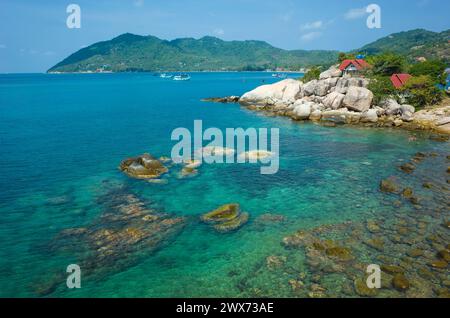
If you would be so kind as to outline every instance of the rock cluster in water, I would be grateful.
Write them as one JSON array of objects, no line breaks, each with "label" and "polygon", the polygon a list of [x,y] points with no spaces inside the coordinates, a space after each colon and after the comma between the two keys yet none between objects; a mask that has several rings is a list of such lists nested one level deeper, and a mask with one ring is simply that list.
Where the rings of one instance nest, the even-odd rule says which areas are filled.
[{"label": "rock cluster in water", "polygon": [[[393,177],[383,180],[380,184],[380,190],[386,193],[399,195],[400,199],[407,200],[416,208],[413,214],[399,214],[392,217],[369,220],[364,223],[348,222],[336,225],[325,225],[309,231],[300,231],[283,239],[283,244],[290,249],[301,249],[305,251],[308,266],[316,277],[314,284],[327,281],[326,276],[341,277],[342,286],[341,293],[349,297],[449,297],[448,265],[450,258],[450,234],[446,225],[439,226],[440,217],[448,217],[448,189],[444,186],[428,182],[427,190],[436,189],[435,198],[443,201],[444,206],[429,202],[429,207],[416,197],[414,188],[403,185],[409,181],[413,172],[428,158],[437,158],[437,154],[417,153],[408,164],[414,167],[400,167],[407,178]],[[367,288],[365,269],[369,264],[380,264],[382,272],[382,289]],[[312,290],[306,291],[303,291],[311,297],[333,297],[335,291],[323,286],[323,292],[318,294]]]},{"label": "rock cluster in water", "polygon": [[142,179],[153,179],[158,178],[169,171],[163,164],[160,160],[153,157],[149,154],[145,154],[140,156],[132,158],[127,159],[121,162],[119,169],[129,176],[133,178]]},{"label": "rock cluster in water", "polygon": [[[77,258],[77,263],[82,269],[84,277],[92,275],[99,277],[120,271],[136,263],[140,257],[153,252],[167,242],[184,227],[187,219],[159,212],[147,207],[144,202],[125,188],[121,187],[109,190],[98,198],[98,202],[104,205],[105,211],[91,223],[84,227],[66,229],[60,232],[51,244],[51,249],[55,251],[74,250],[78,253],[71,255]],[[55,275],[54,279],[50,279],[36,289],[40,296],[53,292],[58,285],[63,285],[64,277],[60,275]]]},{"label": "rock cluster in water", "polygon": [[[286,79],[270,85],[264,85],[244,94],[237,102],[251,110],[264,111],[270,114],[281,116],[286,116],[299,121],[309,120],[322,123],[327,126],[334,126],[340,124],[363,124],[367,126],[384,127],[403,127],[411,129],[433,129],[446,133],[450,133],[450,106],[434,109],[422,110],[416,113],[414,106],[398,104],[395,99],[387,99],[374,106],[374,94],[368,89],[369,79],[361,77],[350,77],[342,73],[335,65],[328,70],[322,73],[319,79],[305,83],[292,79]],[[229,98],[212,98],[207,101],[225,102],[236,102],[236,95]]]},{"label": "rock cluster in water", "polygon": [[241,212],[239,204],[226,204],[211,212],[204,214],[201,218],[202,221],[208,224],[211,224],[213,228],[219,232],[224,233],[230,232],[238,229],[242,226],[247,222],[249,218],[249,214],[245,212]]}]

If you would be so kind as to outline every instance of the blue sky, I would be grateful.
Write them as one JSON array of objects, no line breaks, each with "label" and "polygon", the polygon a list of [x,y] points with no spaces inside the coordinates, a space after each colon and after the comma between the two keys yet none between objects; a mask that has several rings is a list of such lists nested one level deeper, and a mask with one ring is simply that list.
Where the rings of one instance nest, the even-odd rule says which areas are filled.
[{"label": "blue sky", "polygon": [[[434,31],[442,31],[450,28],[450,2],[446,0],[307,0],[105,0],[38,0],[0,0],[0,73],[11,72],[43,72],[76,50],[95,42],[110,39],[122,33],[129,32],[144,35],[154,35],[164,39],[172,39],[182,37],[193,37],[197,38],[207,35],[213,35],[226,40],[244,40],[248,39],[263,40],[277,47],[288,49],[326,49],[347,50],[354,49],[391,33],[418,28],[423,28]],[[362,9],[373,2],[382,8],[382,29],[367,29],[366,24],[367,15]],[[66,8],[71,2],[81,6],[81,29],[67,29],[66,24],[67,15]]]}]

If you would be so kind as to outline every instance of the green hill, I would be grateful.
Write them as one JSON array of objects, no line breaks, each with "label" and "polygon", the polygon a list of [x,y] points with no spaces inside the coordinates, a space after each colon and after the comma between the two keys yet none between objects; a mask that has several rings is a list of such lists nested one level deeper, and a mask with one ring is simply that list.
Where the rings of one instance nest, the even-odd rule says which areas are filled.
[{"label": "green hill", "polygon": [[[109,41],[99,42],[78,51],[51,68],[48,72],[80,72],[95,71],[99,69],[116,72],[139,71],[213,71],[225,70],[229,71],[274,69],[278,67],[294,70],[315,65],[330,65],[336,61],[338,52],[318,50],[314,51],[298,50],[290,51],[276,48],[263,41],[224,41],[215,37],[207,36],[200,39],[186,38],[169,41],[152,36],[141,36],[127,33],[119,36]],[[439,33],[420,29],[393,34],[366,45],[353,52],[364,52],[368,54],[375,54],[388,51],[405,55],[411,60],[421,57],[429,59],[439,58],[450,64],[450,30]]]},{"label": "green hill", "polygon": [[78,51],[51,68],[48,72],[78,72],[93,71],[100,69],[117,72],[132,71],[188,71],[227,70],[231,71],[242,70],[257,70],[272,69],[280,67],[294,70],[316,64],[331,64],[337,59],[337,51],[307,51],[301,50],[289,51],[276,48],[263,41],[226,41],[213,37],[208,36],[200,39],[186,38],[170,41],[162,40],[153,36],[140,36],[127,33],[108,41],[96,43]]},{"label": "green hill", "polygon": [[369,54],[375,54],[387,51],[404,55],[411,59],[411,60],[420,57],[424,57],[428,59],[441,59],[449,63],[450,61],[450,30],[438,33],[421,29],[417,29],[409,31],[392,34],[364,46],[357,51]]}]

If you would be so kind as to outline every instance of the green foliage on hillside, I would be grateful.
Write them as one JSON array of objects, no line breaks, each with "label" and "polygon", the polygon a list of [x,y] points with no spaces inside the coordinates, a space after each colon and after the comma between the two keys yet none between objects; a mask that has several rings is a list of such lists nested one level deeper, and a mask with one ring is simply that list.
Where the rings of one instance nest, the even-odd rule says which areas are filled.
[{"label": "green foliage on hillside", "polygon": [[318,80],[320,76],[321,70],[321,68],[317,66],[315,66],[308,70],[305,74],[301,79],[302,82],[306,83],[313,80]]},{"label": "green foliage on hillside", "polygon": [[446,68],[446,64],[439,60],[430,60],[425,62],[417,63],[413,64],[409,69],[409,73],[414,76],[418,76],[425,75],[430,76],[435,82],[440,84],[444,84],[445,82],[446,75],[443,74]]},{"label": "green foliage on hillside", "polygon": [[385,52],[392,52],[406,56],[408,60],[412,61],[419,57],[424,57],[427,59],[437,59],[442,60],[446,63],[450,63],[450,30],[439,33],[420,29],[412,30],[393,34],[366,45],[356,51],[371,55],[379,54]]},{"label": "green foliage on hillside", "polygon": [[375,76],[390,76],[396,73],[403,73],[407,67],[407,63],[405,57],[401,55],[387,52],[389,53],[384,53],[377,55],[371,56],[367,58],[367,62],[373,66],[371,70]]},{"label": "green foliage on hillside", "polygon": [[204,37],[200,39],[186,38],[167,41],[151,36],[141,36],[130,34],[124,34],[110,41],[100,42],[78,51],[53,67],[48,71],[73,72],[103,70],[116,72],[129,71],[192,71],[225,70],[229,71],[274,69],[278,67],[295,70],[317,64],[327,65],[332,63],[336,60],[337,52],[333,51],[304,51],[300,50],[288,51],[276,48],[263,41],[226,41],[213,37]]},{"label": "green foliage on hillside", "polygon": [[374,95],[374,102],[376,106],[382,101],[386,99],[391,98],[398,99],[398,95],[399,91],[394,87],[389,77],[385,76],[373,76],[370,82],[368,88]]},{"label": "green foliage on hillside", "polygon": [[412,105],[419,108],[428,105],[434,105],[442,101],[443,97],[443,92],[436,87],[435,82],[430,76],[424,75],[412,78],[399,90],[405,94],[407,102]]}]

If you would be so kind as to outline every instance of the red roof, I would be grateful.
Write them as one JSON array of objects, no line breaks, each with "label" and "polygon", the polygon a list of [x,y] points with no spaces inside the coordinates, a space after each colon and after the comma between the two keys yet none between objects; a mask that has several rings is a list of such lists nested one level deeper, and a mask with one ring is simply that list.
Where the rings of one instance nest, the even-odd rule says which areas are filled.
[{"label": "red roof", "polygon": [[370,63],[369,65],[365,60],[361,59],[357,59],[353,60],[347,59],[349,60],[344,60],[341,64],[339,68],[342,71],[344,71],[348,66],[353,65],[355,66],[357,70],[361,70],[370,67]]},{"label": "red roof", "polygon": [[410,74],[393,74],[391,77],[391,81],[394,87],[396,88],[400,88],[404,85],[405,85],[408,80],[412,77]]}]

